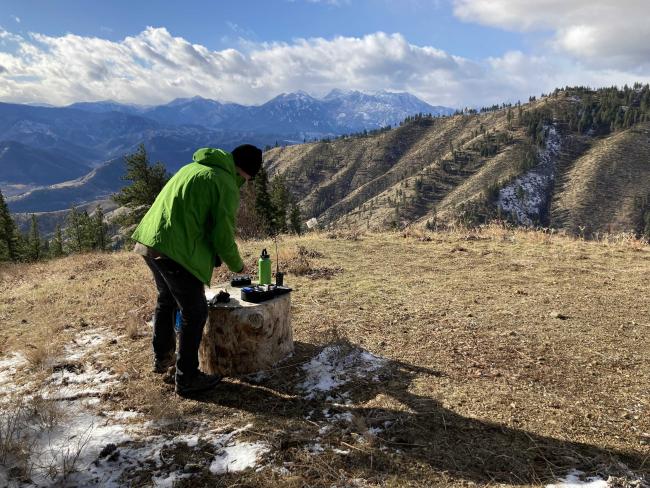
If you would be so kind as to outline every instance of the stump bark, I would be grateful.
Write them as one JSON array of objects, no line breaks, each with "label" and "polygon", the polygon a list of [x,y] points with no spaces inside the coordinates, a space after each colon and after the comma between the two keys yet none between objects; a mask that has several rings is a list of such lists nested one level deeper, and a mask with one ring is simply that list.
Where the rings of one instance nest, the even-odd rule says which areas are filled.
[{"label": "stump bark", "polygon": [[200,369],[208,373],[229,376],[241,375],[269,369],[293,352],[293,338],[290,318],[291,292],[257,304],[241,301],[240,296],[241,290],[226,284],[212,289],[215,294],[224,288],[231,296],[229,303],[220,303],[210,308],[199,351]]}]

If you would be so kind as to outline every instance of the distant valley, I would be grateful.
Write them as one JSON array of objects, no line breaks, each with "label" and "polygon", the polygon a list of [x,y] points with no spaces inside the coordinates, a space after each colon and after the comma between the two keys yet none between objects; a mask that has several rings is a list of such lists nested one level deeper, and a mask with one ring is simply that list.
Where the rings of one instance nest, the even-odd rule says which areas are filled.
[{"label": "distant valley", "polygon": [[446,115],[453,112],[452,108],[432,106],[409,94],[384,92],[369,94],[353,91],[334,90],[323,98],[315,98],[303,92],[283,94],[260,106],[247,106],[199,98],[179,99],[162,106],[146,107],[107,102],[79,103],[66,107],[43,107],[0,103],[0,188],[7,197],[10,210],[15,213],[48,212],[64,210],[74,205],[82,205],[108,197],[125,183],[119,178],[124,173],[123,156],[134,151],[138,144],[144,143],[152,162],[162,161],[171,173],[191,160],[192,153],[199,147],[212,146],[230,149],[242,143],[252,143],[262,147],[280,146],[356,132],[373,130],[398,123],[407,116],[419,113]]}]

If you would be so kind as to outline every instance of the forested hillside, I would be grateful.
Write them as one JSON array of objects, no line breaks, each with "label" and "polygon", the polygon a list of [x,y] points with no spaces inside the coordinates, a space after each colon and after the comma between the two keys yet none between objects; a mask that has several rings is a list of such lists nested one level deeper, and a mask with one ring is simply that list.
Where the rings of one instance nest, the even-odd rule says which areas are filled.
[{"label": "forested hillside", "polygon": [[399,127],[294,146],[274,148],[266,153],[269,173],[282,173],[299,199],[304,217],[317,217],[321,225],[337,224],[362,228],[400,227],[411,224],[433,227],[455,223],[476,224],[497,218],[510,220],[520,225],[564,228],[574,233],[623,232],[648,232],[648,198],[650,191],[650,87],[637,84],[632,87],[602,89],[595,91],[582,87],[561,89],[524,104],[507,104],[462,112],[450,117],[415,116],[407,118]]}]

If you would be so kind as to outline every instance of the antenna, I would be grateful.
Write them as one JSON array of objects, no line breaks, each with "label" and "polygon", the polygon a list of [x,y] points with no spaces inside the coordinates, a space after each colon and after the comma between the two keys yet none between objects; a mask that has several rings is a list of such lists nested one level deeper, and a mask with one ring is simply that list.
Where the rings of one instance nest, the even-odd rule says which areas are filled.
[{"label": "antenna", "polygon": [[276,277],[279,272],[279,262],[278,243],[278,234],[274,235],[274,239],[276,254]]}]

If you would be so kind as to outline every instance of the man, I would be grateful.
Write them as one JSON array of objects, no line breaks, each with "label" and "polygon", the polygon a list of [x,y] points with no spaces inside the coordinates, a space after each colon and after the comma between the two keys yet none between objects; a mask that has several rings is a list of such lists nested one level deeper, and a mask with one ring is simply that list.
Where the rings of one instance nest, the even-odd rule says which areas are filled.
[{"label": "man", "polygon": [[223,261],[232,272],[239,273],[245,269],[235,241],[235,221],[239,203],[239,188],[256,175],[262,164],[262,151],[253,145],[241,145],[229,153],[220,149],[202,148],[194,153],[193,162],[181,168],[164,187],[134,232],[132,238],[137,241],[135,251],[143,255],[146,263],[152,272],[158,292],[153,329],[154,372],[162,374],[173,368],[176,345],[174,322],[176,309],[181,312],[181,326],[175,362],[175,390],[181,396],[214,388],[221,379],[218,375],[208,375],[198,370],[198,351],[208,311],[203,284],[209,284],[213,268]]}]

